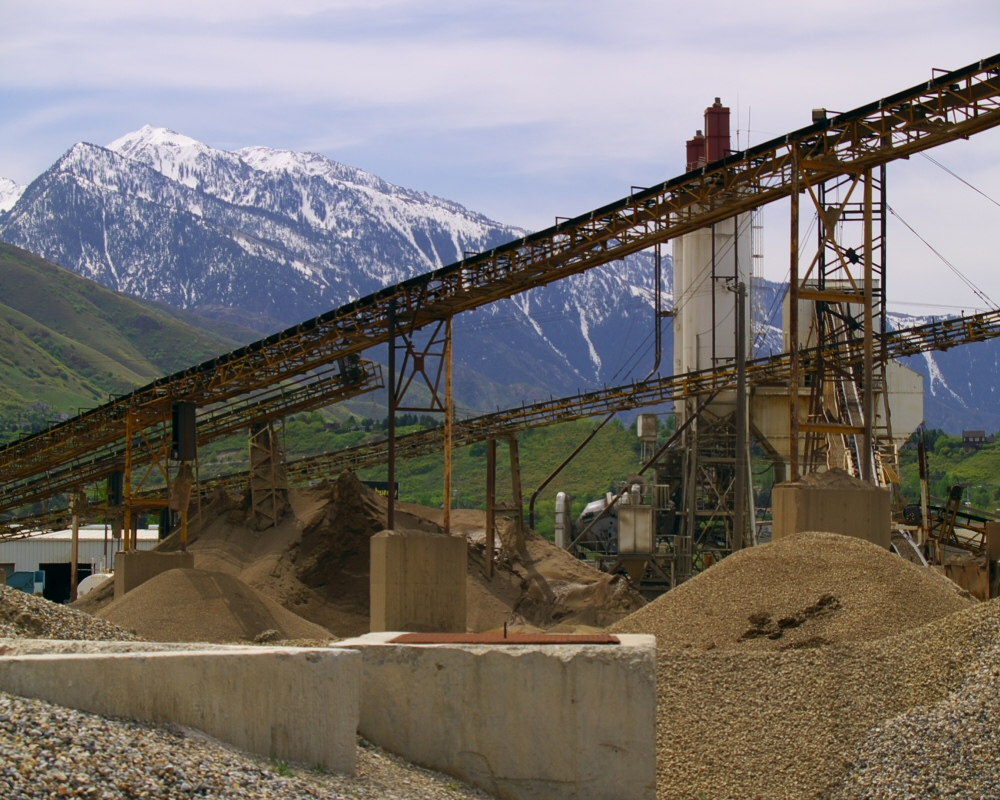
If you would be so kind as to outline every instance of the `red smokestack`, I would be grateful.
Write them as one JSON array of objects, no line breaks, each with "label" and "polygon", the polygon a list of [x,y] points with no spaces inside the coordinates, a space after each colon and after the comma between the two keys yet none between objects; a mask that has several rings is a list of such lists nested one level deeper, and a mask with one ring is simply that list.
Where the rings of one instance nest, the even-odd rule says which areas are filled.
[{"label": "red smokestack", "polygon": [[696,169],[705,164],[706,147],[706,140],[701,130],[698,130],[693,138],[688,140],[686,144],[687,151],[687,172]]},{"label": "red smokestack", "polygon": [[714,104],[705,110],[705,120],[706,160],[708,164],[725,157],[731,151],[730,140],[730,108],[721,105],[720,98],[715,98]]}]

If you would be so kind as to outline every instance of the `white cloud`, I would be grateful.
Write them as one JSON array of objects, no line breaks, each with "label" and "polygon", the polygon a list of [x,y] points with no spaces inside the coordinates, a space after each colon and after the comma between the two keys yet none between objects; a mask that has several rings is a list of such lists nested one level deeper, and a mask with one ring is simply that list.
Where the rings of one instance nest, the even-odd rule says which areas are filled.
[{"label": "white cloud", "polygon": [[[740,144],[758,142],[808,124],[813,106],[846,110],[928,79],[932,67],[955,68],[992,54],[1000,37],[1000,8],[994,0],[953,0],[944,14],[938,0],[843,0],[834,6],[789,0],[703,4],[639,0],[618,7],[596,0],[496,0],[471,3],[460,0],[248,0],[186,0],[157,4],[107,0],[6,3],[0,35],[0,174],[26,183],[78,139],[104,143],[148,122],[173,128],[217,146],[231,148],[255,144],[320,151],[407,185],[448,196],[502,220],[537,228],[624,196],[632,184],[650,184],[681,171],[684,141],[700,126],[702,110],[718,95],[739,114]],[[974,194],[935,168],[910,179],[915,163],[893,166],[890,197],[948,199],[949,229],[966,231],[970,243],[984,241],[972,228],[989,224],[991,210],[976,211]],[[984,190],[999,196],[995,133],[947,148],[959,174],[981,172]],[[781,211],[766,212],[776,253],[787,236]],[[957,239],[963,262],[980,265],[986,249]],[[920,257],[895,232],[891,254]],[[928,227],[944,216],[913,210],[909,214]],[[933,188],[950,181],[963,189]],[[778,256],[771,270],[787,269]]]}]

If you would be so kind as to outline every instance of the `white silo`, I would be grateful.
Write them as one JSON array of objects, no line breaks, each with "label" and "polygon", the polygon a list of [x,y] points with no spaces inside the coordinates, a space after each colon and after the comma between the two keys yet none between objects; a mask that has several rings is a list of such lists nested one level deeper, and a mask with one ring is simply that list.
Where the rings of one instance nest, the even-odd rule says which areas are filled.
[{"label": "white silo", "polygon": [[[750,214],[742,214],[673,240],[674,298],[674,373],[679,374],[729,365],[735,368],[737,352],[737,284],[742,283],[749,288],[752,269],[752,234]],[[722,158],[730,151],[729,110],[717,99],[705,112],[705,133],[699,131],[687,144],[687,169],[693,170]],[[712,402],[708,410],[717,416],[734,411],[735,393],[722,394]],[[750,321],[747,313],[744,327],[745,341],[750,342]],[[687,416],[682,407],[679,422]],[[696,404],[699,398],[690,398]]]}]

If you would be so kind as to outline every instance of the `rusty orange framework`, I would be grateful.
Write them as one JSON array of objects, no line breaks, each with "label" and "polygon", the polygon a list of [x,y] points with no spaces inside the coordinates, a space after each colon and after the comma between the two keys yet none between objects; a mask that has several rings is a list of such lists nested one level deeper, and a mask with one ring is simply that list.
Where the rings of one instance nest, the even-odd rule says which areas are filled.
[{"label": "rusty orange framework", "polygon": [[[357,359],[345,370],[324,370],[311,376],[311,381],[300,384],[270,386],[266,391],[249,394],[234,402],[212,406],[201,411],[197,421],[197,441],[201,445],[246,427],[251,423],[270,420],[342,400],[383,387],[382,367],[367,360]],[[125,459],[127,437],[123,435],[81,453],[68,451],[60,463],[37,473],[30,473],[26,479],[7,478],[0,487],[0,511],[15,509],[92,482],[120,468]],[[170,434],[167,425],[171,408],[167,405],[159,415],[148,413],[141,417],[136,436],[141,442],[140,452],[131,454],[143,461],[162,451]],[[143,452],[151,455],[145,459],[141,456]],[[41,518],[48,516],[43,510]]]},{"label": "rusty orange framework", "polygon": [[[464,446],[491,438],[500,438],[528,429],[669,402],[693,395],[700,396],[736,387],[737,371],[736,366],[723,366],[696,372],[653,379],[500,411],[454,422],[453,439],[456,446]],[[940,320],[886,334],[883,341],[888,358],[901,358],[931,351],[942,351],[957,346],[1000,338],[1000,309],[967,316]],[[388,443],[384,440],[330,453],[300,459],[287,464],[288,477],[292,482],[303,483],[338,474],[345,470],[355,471],[385,464],[388,456]],[[747,382],[753,386],[787,382],[790,375],[790,355],[786,353],[750,361],[747,366]],[[436,428],[412,433],[396,439],[396,454],[407,459],[441,451],[442,429]],[[831,348],[804,350],[801,355],[807,364],[820,358],[842,369],[860,363],[863,354],[845,345]],[[245,489],[249,473],[242,472],[207,482],[207,486],[223,485],[238,491]]]},{"label": "rusty orange framework", "polygon": [[738,153],[539,232],[380,291],[230,353],[166,377],[58,425],[0,448],[0,481],[30,483],[72,461],[81,465],[93,462],[92,478],[115,467],[95,453],[125,438],[128,419],[141,426],[160,424],[175,401],[190,401],[202,408],[270,387],[388,340],[388,308],[393,304],[398,325],[411,330],[587,270],[788,196],[795,187],[881,165],[1000,125],[1000,53],[901,92]]},{"label": "rusty orange framework", "polygon": [[[738,371],[731,365],[697,372],[664,377],[537,403],[454,422],[453,435],[455,446],[463,446],[537,427],[662,403],[691,395],[701,395],[734,387]],[[890,332],[884,336],[885,351],[890,358],[900,358],[1000,338],[1000,309],[967,316],[939,320],[919,326]],[[303,483],[337,474],[344,470],[357,470],[387,463],[388,444],[385,440],[332,453],[300,459],[287,465],[289,481]],[[788,381],[790,373],[790,355],[786,353],[749,362],[747,366],[747,383],[758,385]],[[438,428],[413,433],[397,439],[397,453],[402,459],[440,452],[443,430]],[[801,353],[806,364],[820,356],[841,368],[858,363],[862,355],[855,350],[842,346],[819,353],[814,349]],[[249,472],[239,472],[201,483],[203,493],[221,486],[244,492],[249,479]],[[31,525],[47,528],[63,526],[69,521],[69,510],[60,509],[32,514],[29,519]],[[0,540],[23,537],[21,519],[17,525],[0,525]],[[102,519],[107,509],[96,504],[83,510],[80,518],[96,520]]]}]

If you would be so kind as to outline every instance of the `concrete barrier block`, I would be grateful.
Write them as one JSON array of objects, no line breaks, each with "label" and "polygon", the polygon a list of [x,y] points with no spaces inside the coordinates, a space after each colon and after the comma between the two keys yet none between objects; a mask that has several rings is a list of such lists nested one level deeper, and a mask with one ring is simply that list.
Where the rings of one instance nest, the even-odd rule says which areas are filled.
[{"label": "concrete barrier block", "polygon": [[165,552],[119,551],[115,558],[115,600],[124,594],[156,576],[171,569],[194,569],[194,554],[189,552]]},{"label": "concrete barrier block", "polygon": [[460,778],[496,796],[510,800],[629,799],[653,799],[656,793],[656,675],[655,640],[653,636],[622,635],[620,645],[485,645],[463,644],[407,645],[389,643],[396,633],[374,633],[332,646],[357,649],[365,659],[359,732],[371,741],[414,762]]},{"label": "concrete barrier block", "polygon": [[81,653],[0,657],[0,690],[100,715],[191,726],[247,752],[326,768],[350,775],[355,774],[356,734],[360,711],[361,656],[354,651],[323,648],[231,648],[197,651],[97,654]]},{"label": "concrete barrier block", "polygon": [[467,543],[464,537],[413,531],[384,531],[371,538],[370,604],[371,612],[370,631],[465,632],[466,623]]},{"label": "concrete barrier block", "polygon": [[864,539],[887,549],[891,546],[891,499],[888,490],[863,484],[859,487],[849,486],[814,486],[799,482],[790,482],[773,486],[772,494],[773,521],[772,536],[774,541],[800,532],[819,531],[838,533]]}]

